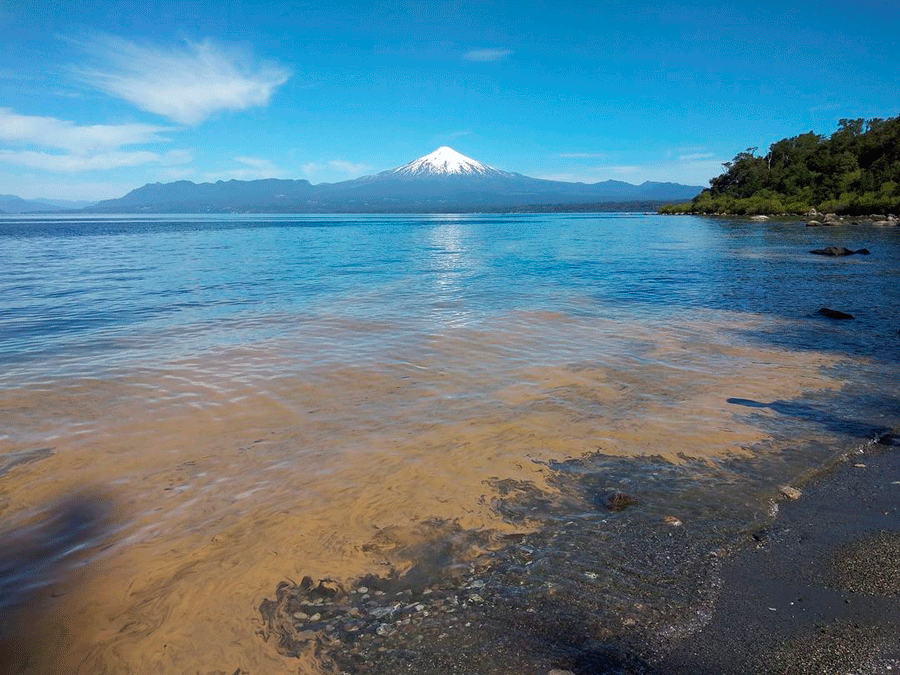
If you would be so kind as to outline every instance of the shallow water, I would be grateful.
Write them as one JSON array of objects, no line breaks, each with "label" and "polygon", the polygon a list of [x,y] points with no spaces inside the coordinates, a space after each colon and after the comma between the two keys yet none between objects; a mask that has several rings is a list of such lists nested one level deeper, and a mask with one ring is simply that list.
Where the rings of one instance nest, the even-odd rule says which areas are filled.
[{"label": "shallow water", "polygon": [[[493,605],[505,613],[473,615],[476,630],[440,624],[474,654],[492,654],[504,644],[519,657],[477,662],[483,672],[524,672],[545,662],[509,642],[512,633],[546,641],[547,626],[527,632],[511,619],[544,602],[545,588],[564,588],[566,601],[554,601],[554,626],[578,625],[593,639],[629,636],[652,648],[689,633],[709,599],[699,590],[714,571],[703,561],[770,512],[779,486],[796,481],[897,423],[896,368],[900,351],[900,229],[804,228],[802,224],[620,214],[508,215],[504,216],[271,216],[1,217],[0,234],[0,513],[11,528],[62,494],[96,485],[112,496],[117,510],[117,536],[95,551],[95,580],[50,607],[66,626],[78,626],[63,655],[73,672],[288,672],[319,669],[349,648],[341,642],[304,651],[295,630],[261,614],[258,608],[283,580],[331,578],[349,588],[365,575],[391,578],[415,568],[437,587],[460,568],[488,576]],[[403,644],[430,645],[429,630],[408,624],[362,647],[361,661],[339,666],[390,672]],[[640,504],[619,514],[606,511],[599,499],[611,490],[633,493]],[[871,249],[872,255],[830,260],[807,252],[828,244]],[[836,323],[814,314],[822,305],[850,312],[856,320]],[[508,570],[523,546],[531,553],[527,574]]]}]

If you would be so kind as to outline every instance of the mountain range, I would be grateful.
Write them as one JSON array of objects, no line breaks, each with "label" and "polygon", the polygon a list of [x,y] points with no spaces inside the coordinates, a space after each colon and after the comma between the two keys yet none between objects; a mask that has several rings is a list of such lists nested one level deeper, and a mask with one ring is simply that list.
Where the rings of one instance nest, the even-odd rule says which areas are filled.
[{"label": "mountain range", "polygon": [[14,195],[0,195],[0,212],[11,214],[63,211],[81,209],[94,205],[97,202],[81,201],[38,199],[27,200]]},{"label": "mountain range", "polygon": [[689,200],[701,191],[703,187],[648,181],[638,185],[612,180],[590,184],[545,180],[499,170],[465,156],[448,147],[442,148],[398,168],[347,181],[314,185],[306,180],[267,179],[247,181],[233,180],[199,184],[188,181],[148,184],[119,198],[102,201],[86,210],[93,212],[155,212],[159,213],[192,212],[375,212],[458,211],[555,205],[559,206],[611,202],[660,202]]}]

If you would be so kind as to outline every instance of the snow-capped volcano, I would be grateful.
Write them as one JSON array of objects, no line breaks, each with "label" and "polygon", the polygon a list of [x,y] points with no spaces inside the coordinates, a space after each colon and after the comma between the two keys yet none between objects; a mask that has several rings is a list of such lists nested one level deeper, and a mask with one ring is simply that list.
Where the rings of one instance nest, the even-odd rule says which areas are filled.
[{"label": "snow-capped volcano", "polygon": [[466,156],[447,146],[442,146],[431,153],[386,173],[402,176],[418,177],[433,176],[467,175],[471,176],[510,175],[505,172],[500,171]]},{"label": "snow-capped volcano", "polygon": [[651,200],[686,201],[701,191],[702,187],[646,182],[638,186],[612,180],[592,184],[564,182],[533,178],[517,173],[501,171],[462,154],[444,145],[429,154],[397,168],[343,182],[314,185],[305,180],[270,179],[249,181],[232,180],[197,184],[186,181],[150,184],[132,191],[120,199],[107,200],[97,205],[95,210],[113,212],[296,212],[441,212],[551,205],[558,210],[566,205]]}]

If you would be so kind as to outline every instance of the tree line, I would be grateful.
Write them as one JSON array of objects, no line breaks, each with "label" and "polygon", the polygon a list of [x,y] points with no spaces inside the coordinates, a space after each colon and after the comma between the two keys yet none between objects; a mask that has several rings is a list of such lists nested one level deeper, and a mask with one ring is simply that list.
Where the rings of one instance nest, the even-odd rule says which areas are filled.
[{"label": "tree line", "polygon": [[757,148],[749,148],[724,165],[725,171],[710,181],[710,188],[704,190],[690,202],[662,207],[659,213],[722,213],[743,215],[770,214],[805,214],[814,208],[820,212],[853,215],[900,213],[900,116],[887,119],[841,119],[837,130],[829,137],[811,132],[780,140],[771,145],[766,155],[757,155]]}]

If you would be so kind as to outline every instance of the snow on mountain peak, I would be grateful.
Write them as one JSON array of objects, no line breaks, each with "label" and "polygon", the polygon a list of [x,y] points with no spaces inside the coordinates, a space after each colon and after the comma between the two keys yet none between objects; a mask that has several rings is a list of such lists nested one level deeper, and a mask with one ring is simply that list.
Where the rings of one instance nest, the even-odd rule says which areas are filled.
[{"label": "snow on mountain peak", "polygon": [[495,169],[466,156],[447,146],[442,146],[431,153],[396,169],[391,173],[410,176],[434,175],[438,176],[459,175],[484,175],[500,173]]}]

